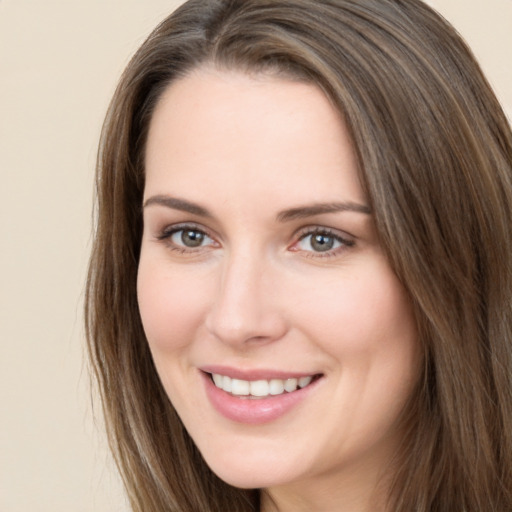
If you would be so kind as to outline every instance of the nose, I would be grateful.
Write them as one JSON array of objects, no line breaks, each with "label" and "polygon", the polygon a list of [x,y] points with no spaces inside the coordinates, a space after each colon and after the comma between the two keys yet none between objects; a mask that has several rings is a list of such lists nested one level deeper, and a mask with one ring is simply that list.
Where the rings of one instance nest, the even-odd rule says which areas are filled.
[{"label": "nose", "polygon": [[283,313],[278,306],[276,288],[278,284],[275,279],[276,273],[271,271],[270,266],[264,259],[253,254],[234,254],[222,261],[222,268],[211,306],[205,321],[207,330],[222,342],[240,348],[256,342],[260,344],[275,341],[283,337],[287,329],[286,321]]}]

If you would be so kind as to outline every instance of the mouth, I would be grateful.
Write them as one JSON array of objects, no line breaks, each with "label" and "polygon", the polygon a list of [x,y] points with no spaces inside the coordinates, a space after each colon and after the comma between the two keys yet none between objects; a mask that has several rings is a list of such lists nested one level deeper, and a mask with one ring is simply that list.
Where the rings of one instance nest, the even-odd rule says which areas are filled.
[{"label": "mouth", "polygon": [[300,407],[300,404],[309,403],[308,397],[315,396],[316,390],[320,389],[321,383],[324,379],[324,373],[299,373],[285,371],[262,369],[243,370],[231,367],[214,366],[200,368],[205,387],[206,395],[213,408],[225,418],[240,424],[260,425],[275,421]]},{"label": "mouth", "polygon": [[293,393],[299,390],[307,387],[323,376],[321,374],[305,375],[305,376],[282,379],[278,378],[251,380],[245,380],[231,377],[217,373],[209,373],[210,378],[216,387],[233,396],[233,397],[251,399],[260,399],[280,396],[281,395]]}]

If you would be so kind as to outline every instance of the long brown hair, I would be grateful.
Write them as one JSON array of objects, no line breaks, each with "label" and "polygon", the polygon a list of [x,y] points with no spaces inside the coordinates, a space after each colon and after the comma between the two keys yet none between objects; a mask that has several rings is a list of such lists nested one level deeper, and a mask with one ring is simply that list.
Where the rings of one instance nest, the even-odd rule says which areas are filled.
[{"label": "long brown hair", "polygon": [[97,169],[97,210],[96,231],[87,284],[86,319],[89,354],[100,391],[110,442],[134,510],[143,512],[258,511],[258,491],[236,489],[219,480],[205,464],[166,396],[154,367],[141,324],[137,305],[136,279],[142,230],[141,204],[144,186],[144,149],[150,117],[163,90],[178,77],[205,63],[252,72],[270,72],[315,84],[326,93],[345,120],[356,148],[362,182],[370,201],[381,242],[399,279],[403,282],[413,302],[424,359],[423,374],[403,418],[407,434],[395,461],[396,475],[389,499],[390,509],[399,512],[512,511],[512,134],[500,106],[466,45],[447,22],[418,0],[189,0],[161,23],[136,53],[124,73],[108,111],[101,138]]}]

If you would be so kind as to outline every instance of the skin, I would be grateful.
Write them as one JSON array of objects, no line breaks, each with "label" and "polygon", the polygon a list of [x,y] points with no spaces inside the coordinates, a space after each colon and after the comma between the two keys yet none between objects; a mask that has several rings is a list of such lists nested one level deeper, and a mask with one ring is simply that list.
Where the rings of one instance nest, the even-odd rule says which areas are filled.
[{"label": "skin", "polygon": [[[360,185],[354,152],[342,119],[317,87],[267,75],[250,75],[202,67],[168,86],[152,117],[147,145],[144,229],[138,279],[138,298],[143,324],[159,376],[168,395],[207,463],[223,479],[234,486],[264,489],[262,510],[368,511],[384,510],[383,500],[392,472],[391,459],[402,436],[398,419],[416,383],[420,359],[416,328],[408,298],[380,246],[367,200]],[[206,365],[223,365],[243,370],[266,369],[323,376],[297,405],[275,420],[255,425],[230,420],[218,412],[208,399],[201,370]],[[340,202],[361,208],[321,213],[309,211],[283,219],[282,212],[300,207]],[[201,241],[197,247],[188,246],[190,239],[182,236],[184,227]],[[320,235],[331,249],[321,252],[313,237]],[[169,197],[187,201],[186,212],[182,203],[169,201]]]}]

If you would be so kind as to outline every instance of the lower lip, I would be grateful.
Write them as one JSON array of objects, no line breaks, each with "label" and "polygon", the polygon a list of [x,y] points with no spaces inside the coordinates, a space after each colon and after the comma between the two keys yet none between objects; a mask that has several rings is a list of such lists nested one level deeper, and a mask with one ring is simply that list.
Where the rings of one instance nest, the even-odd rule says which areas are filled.
[{"label": "lower lip", "polygon": [[257,398],[253,399],[246,397],[238,397],[230,394],[215,386],[209,374],[203,373],[203,379],[205,383],[206,393],[215,410],[228,419],[236,422],[256,425],[273,421],[281,417],[300,404],[310,393],[316,386],[321,379],[317,379],[304,388],[288,393],[286,392],[280,395],[275,395],[268,398]]}]

